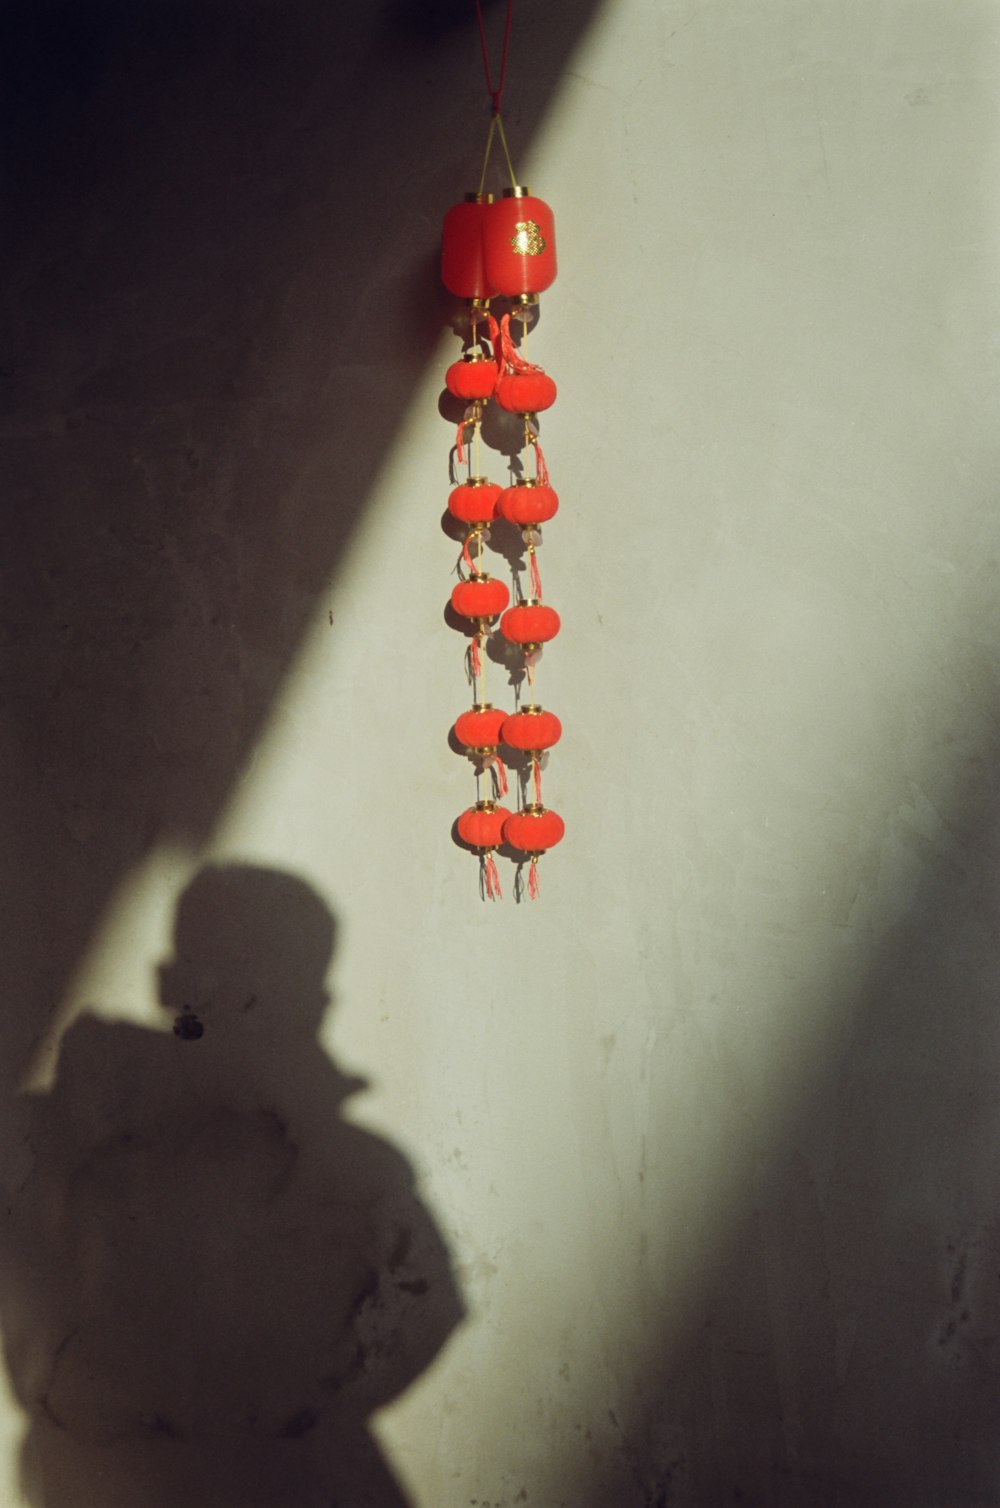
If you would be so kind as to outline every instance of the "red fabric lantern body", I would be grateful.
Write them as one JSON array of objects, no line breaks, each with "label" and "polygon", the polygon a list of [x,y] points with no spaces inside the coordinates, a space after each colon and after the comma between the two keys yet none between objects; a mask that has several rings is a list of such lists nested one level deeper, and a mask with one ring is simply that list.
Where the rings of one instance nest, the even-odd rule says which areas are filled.
[{"label": "red fabric lantern body", "polygon": [[457,831],[462,840],[471,847],[483,850],[492,850],[502,842],[504,825],[512,815],[507,809],[496,806],[492,801],[478,801],[475,806],[464,811],[457,820]]},{"label": "red fabric lantern body", "polygon": [[497,510],[504,519],[521,527],[537,526],[551,519],[558,510],[558,496],[553,488],[528,479],[502,491],[497,502]]},{"label": "red fabric lantern body", "polygon": [[466,401],[486,401],[493,393],[498,375],[496,363],[493,358],[476,352],[451,365],[446,372],[446,387],[453,396]]},{"label": "red fabric lantern body", "polygon": [[504,711],[495,709],[491,704],[474,704],[472,709],[460,715],[455,724],[455,734],[458,741],[468,748],[480,753],[494,752],[501,741],[501,729],[508,717]]},{"label": "red fabric lantern body", "polygon": [[533,599],[521,601],[503,615],[500,626],[502,634],[512,642],[525,646],[542,644],[554,638],[559,632],[561,625],[558,613],[553,609]]},{"label": "red fabric lantern body", "polygon": [[495,618],[506,606],[509,600],[509,593],[505,584],[483,573],[457,584],[451,593],[451,604],[455,611],[462,616],[478,620]]},{"label": "red fabric lantern body", "polygon": [[540,199],[531,195],[527,187],[517,187],[505,190],[502,200],[484,206],[484,275],[497,292],[512,297],[539,294],[552,284],[557,273],[554,220],[551,208]]},{"label": "red fabric lantern body", "polygon": [[498,377],[494,391],[495,400],[499,406],[508,412],[520,414],[533,414],[546,410],[554,404],[557,394],[556,384],[545,372],[504,372]]},{"label": "red fabric lantern body", "polygon": [[538,855],[555,846],[564,837],[565,825],[562,818],[555,812],[539,805],[529,805],[506,819],[503,828],[503,839],[512,847],[528,855]]},{"label": "red fabric lantern body", "polygon": [[447,507],[452,516],[466,523],[477,524],[490,522],[495,518],[501,490],[498,484],[490,483],[486,478],[473,477],[453,490],[449,497]]},{"label": "red fabric lantern body", "polygon": [[496,290],[488,283],[484,260],[484,236],[485,212],[492,197],[469,193],[462,202],[455,205],[445,214],[442,231],[442,253],[441,274],[444,285],[453,294],[461,298],[482,301],[488,300]]},{"label": "red fabric lantern body", "polygon": [[546,711],[540,706],[529,706],[506,718],[502,724],[501,733],[502,741],[509,747],[523,752],[538,753],[554,746],[560,739],[562,732],[561,722],[556,715]]}]

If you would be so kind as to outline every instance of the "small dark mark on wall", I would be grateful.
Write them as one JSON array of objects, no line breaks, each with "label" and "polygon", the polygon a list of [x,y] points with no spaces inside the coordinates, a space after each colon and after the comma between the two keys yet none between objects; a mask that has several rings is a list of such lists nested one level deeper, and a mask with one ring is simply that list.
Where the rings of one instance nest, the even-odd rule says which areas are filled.
[{"label": "small dark mark on wall", "polygon": [[202,1037],[204,1033],[204,1027],[195,1013],[186,1007],[175,1020],[173,1030],[174,1034],[183,1040],[196,1040]]}]

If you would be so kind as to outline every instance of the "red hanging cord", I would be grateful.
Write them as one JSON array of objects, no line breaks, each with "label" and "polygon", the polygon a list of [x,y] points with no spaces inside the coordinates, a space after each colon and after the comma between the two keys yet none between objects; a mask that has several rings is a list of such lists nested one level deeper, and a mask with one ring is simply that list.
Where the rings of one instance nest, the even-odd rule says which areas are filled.
[{"label": "red hanging cord", "polygon": [[506,12],[498,83],[494,86],[481,0],[476,0],[476,7],[487,90],[491,100],[493,112],[495,116],[500,114],[502,96],[505,86],[508,53],[512,16],[513,0],[507,0]]}]

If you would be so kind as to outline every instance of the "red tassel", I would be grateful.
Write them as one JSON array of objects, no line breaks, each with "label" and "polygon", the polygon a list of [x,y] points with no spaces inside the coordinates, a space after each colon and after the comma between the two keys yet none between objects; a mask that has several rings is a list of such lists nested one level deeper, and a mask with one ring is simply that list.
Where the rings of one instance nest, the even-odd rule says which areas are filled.
[{"label": "red tassel", "polygon": [[513,342],[510,332],[510,313],[503,315],[501,323],[501,348],[504,361],[513,372],[525,374],[543,372],[543,367],[527,361],[522,357]]},{"label": "red tassel", "polygon": [[456,452],[457,460],[460,465],[465,464],[466,459],[464,441],[464,430],[471,421],[464,419],[457,425],[456,442]]},{"label": "red tassel", "polygon": [[532,901],[537,900],[539,895],[539,884],[537,868],[537,857],[532,857],[529,868],[529,873],[528,888],[529,896]]},{"label": "red tassel", "polygon": [[497,755],[487,756],[486,765],[492,770],[496,791],[496,796],[500,798],[508,794],[509,787],[506,770],[503,760]]},{"label": "red tassel", "polygon": [[461,557],[460,557],[472,575],[477,575],[481,574],[478,566],[471,556],[469,549],[469,542],[473,535],[467,535],[462,548]]},{"label": "red tassel", "polygon": [[491,851],[482,857],[482,875],[486,896],[491,900],[502,899],[502,894],[498,871]]},{"label": "red tassel", "polygon": [[529,567],[530,593],[533,599],[542,600],[542,587],[536,553],[533,548],[529,550]]},{"label": "red tassel", "polygon": [[489,313],[488,318],[489,335],[492,345],[493,356],[501,373],[503,369],[502,345],[500,335],[500,329],[498,323],[493,315]]},{"label": "red tassel", "polygon": [[539,485],[547,486],[550,485],[550,479],[541,445],[536,437],[532,442],[535,450],[536,470],[536,479]]},{"label": "red tassel", "polygon": [[478,634],[471,641],[468,652],[468,656],[471,674],[473,681],[478,680],[481,674],[481,663],[479,641]]}]

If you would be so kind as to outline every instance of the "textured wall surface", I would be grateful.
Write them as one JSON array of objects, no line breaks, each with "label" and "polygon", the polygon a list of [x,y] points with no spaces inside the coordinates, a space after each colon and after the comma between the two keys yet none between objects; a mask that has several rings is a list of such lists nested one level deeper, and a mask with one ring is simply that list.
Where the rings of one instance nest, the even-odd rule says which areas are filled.
[{"label": "textured wall surface", "polygon": [[[987,0],[656,0],[518,5],[506,116],[519,171],[557,210],[561,267],[530,348],[561,386],[542,433],[561,508],[541,551],[545,587],[565,626],[539,668],[539,694],[565,724],[544,788],[568,824],[536,902],[486,904],[449,828],[474,789],[447,731],[467,702],[461,638],[443,617],[457,549],[441,528],[453,431],[439,408],[443,370],[459,349],[435,275],[440,214],[476,178],[485,119],[476,35],[465,5],[156,3],[6,6],[2,90],[8,154],[3,303],[3,887],[0,1314],[7,1367],[0,1421],[0,1500],[20,1508],[772,1508],[952,1508],[1000,1504],[1000,898],[997,445],[1000,10]],[[491,664],[493,700],[512,696]]]}]

